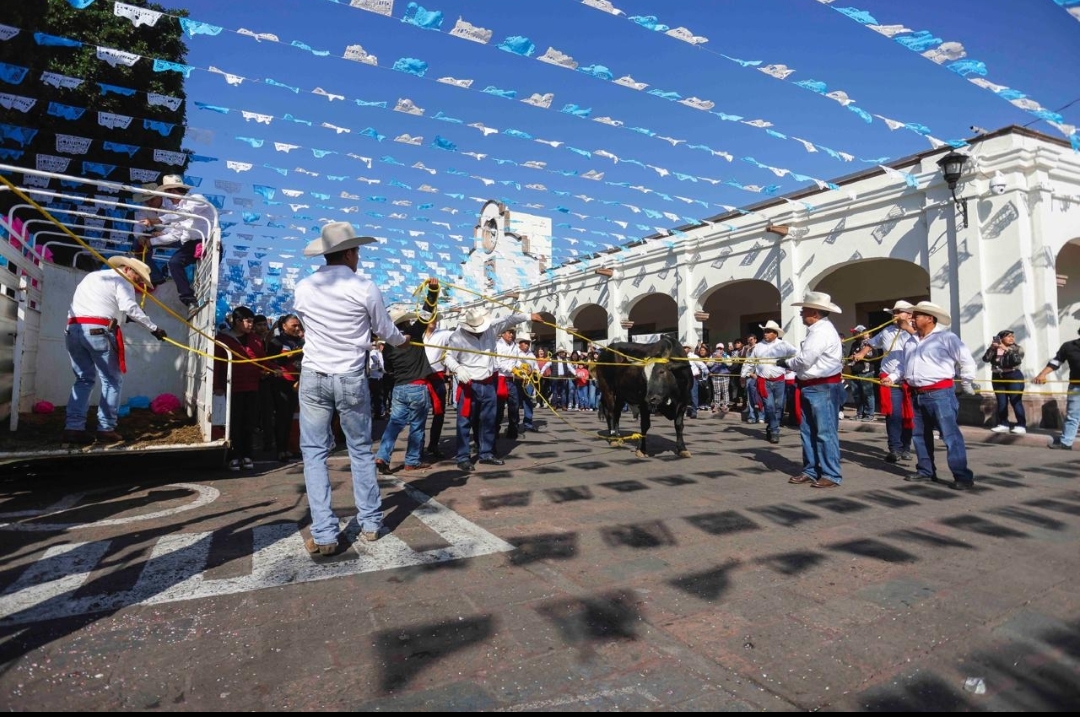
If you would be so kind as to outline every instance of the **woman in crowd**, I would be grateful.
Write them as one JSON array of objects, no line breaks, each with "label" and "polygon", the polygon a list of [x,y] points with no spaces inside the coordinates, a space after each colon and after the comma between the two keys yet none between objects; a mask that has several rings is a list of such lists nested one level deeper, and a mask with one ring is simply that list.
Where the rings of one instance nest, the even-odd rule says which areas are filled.
[{"label": "woman in crowd", "polygon": [[999,433],[1010,432],[1008,409],[1011,404],[1016,420],[1016,425],[1010,430],[1014,434],[1026,434],[1026,416],[1022,401],[1024,386],[1024,379],[1021,367],[1024,356],[1024,350],[1015,340],[1014,332],[1010,330],[1003,330],[996,335],[983,357],[983,361],[992,365],[992,384],[997,401],[997,425],[990,430]]},{"label": "woman in crowd", "polygon": [[254,333],[255,314],[251,309],[242,306],[234,308],[226,320],[228,328],[218,333],[215,340],[214,394],[225,395],[228,389],[230,394],[229,435],[229,470],[254,469],[252,439],[258,416],[258,394],[261,377],[267,369],[256,363],[233,363],[232,368],[231,388],[228,381],[229,365],[225,359],[237,360],[260,359],[265,357],[265,348],[262,342]]},{"label": "woman in crowd", "polygon": [[710,377],[710,366],[711,362],[708,350],[705,344],[699,343],[695,350],[696,357],[700,362],[700,374],[698,378],[699,384],[698,396],[699,410],[706,410],[710,409],[713,399],[712,383]]},{"label": "woman in crowd", "polygon": [[726,412],[730,403],[728,366],[724,361],[728,356],[722,343],[717,343],[709,367],[709,376],[712,383],[713,394],[712,401],[712,412]]},{"label": "woman in crowd", "polygon": [[535,353],[536,357],[536,367],[541,377],[539,389],[540,394],[544,401],[550,402],[550,363],[548,351],[543,348],[537,348]]},{"label": "woman in crowd", "polygon": [[266,355],[280,357],[267,363],[278,372],[266,380],[270,382],[273,400],[275,420],[274,430],[279,462],[286,463],[293,457],[289,451],[289,439],[294,417],[299,407],[297,390],[301,366],[302,354],[281,356],[303,348],[303,330],[297,315],[288,314],[281,317],[276,323],[268,343]]}]

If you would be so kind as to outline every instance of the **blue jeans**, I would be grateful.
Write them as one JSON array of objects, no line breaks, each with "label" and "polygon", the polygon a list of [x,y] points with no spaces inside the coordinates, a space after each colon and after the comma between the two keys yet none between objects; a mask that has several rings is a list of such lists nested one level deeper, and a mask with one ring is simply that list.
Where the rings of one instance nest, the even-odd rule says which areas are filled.
[{"label": "blue jeans", "polygon": [[856,409],[856,417],[873,417],[875,413],[875,396],[876,384],[864,379],[873,377],[869,375],[860,376],[852,381],[852,389],[853,399]]},{"label": "blue jeans", "polygon": [[525,383],[515,380],[512,390],[516,390],[518,393],[519,404],[524,408],[524,419],[523,424],[526,429],[534,429],[533,419],[534,413],[534,385],[531,383]]},{"label": "blue jeans", "polygon": [[762,412],[758,408],[762,401],[758,391],[756,378],[747,378],[746,383],[747,421],[753,421],[760,420],[762,416]]},{"label": "blue jeans", "polygon": [[393,386],[390,416],[381,439],[377,457],[388,464],[396,441],[401,431],[408,426],[409,430],[405,460],[406,465],[415,466],[420,464],[426,435],[425,428],[430,402],[427,384],[406,384]]},{"label": "blue jeans", "polygon": [[116,430],[123,375],[120,371],[115,336],[100,326],[80,324],[72,324],[67,327],[65,341],[76,379],[71,392],[66,409],[65,430],[85,431],[89,400],[99,374],[102,386],[98,409],[98,431],[112,431]]},{"label": "blue jeans", "polygon": [[690,404],[687,408],[687,416],[696,417],[698,411],[699,399],[699,385],[696,377],[691,377],[691,391]]},{"label": "blue jeans", "polygon": [[597,395],[597,385],[595,379],[588,379],[586,386],[587,403],[586,407],[594,410],[598,408]]},{"label": "blue jeans", "polygon": [[551,381],[552,394],[551,402],[554,407],[558,409],[564,409],[568,408],[570,381],[566,379],[556,378]]},{"label": "blue jeans", "polygon": [[892,406],[891,412],[886,415],[886,425],[888,448],[889,452],[898,454],[910,452],[912,440],[912,430],[903,426],[902,412],[903,392],[898,386],[889,388]]},{"label": "blue jeans", "polygon": [[780,425],[784,408],[786,385],[782,378],[777,381],[765,381],[766,394],[764,398],[764,410],[767,427],[767,433],[774,436],[779,435]]},{"label": "blue jeans", "polygon": [[1008,409],[1012,404],[1017,426],[1026,427],[1026,414],[1022,402],[1024,386],[1024,379],[1022,371],[1016,370],[1002,373],[991,382],[995,391],[997,404],[997,419],[998,425],[1009,426]]},{"label": "blue jeans", "polygon": [[[479,458],[484,459],[494,458],[497,405],[497,388],[494,382],[487,384],[474,382],[462,386],[463,394],[458,406],[457,421],[457,462],[470,461],[470,440],[474,421],[476,422],[479,442]],[[466,417],[462,410],[466,392],[472,391],[470,410],[470,416]]]},{"label": "blue jeans", "polygon": [[1072,388],[1068,394],[1066,405],[1066,416],[1060,440],[1063,445],[1072,446],[1076,437],[1078,429],[1080,426],[1080,388]]},{"label": "blue jeans", "polygon": [[196,263],[195,251],[201,242],[196,240],[181,243],[169,260],[168,265],[171,276],[176,285],[179,299],[195,299],[194,291],[188,278],[186,268]]},{"label": "blue jeans", "polygon": [[842,482],[838,433],[839,392],[836,388],[839,384],[819,384],[800,388],[800,405],[802,413],[802,421],[800,428],[803,458],[803,474],[813,479],[826,478],[837,483]]},{"label": "blue jeans", "polygon": [[331,375],[305,370],[301,372],[299,394],[300,422],[300,441],[307,495],[312,517],[311,534],[317,544],[332,544],[337,540],[338,520],[331,507],[331,485],[327,468],[327,459],[335,443],[332,428],[332,420],[335,408],[339,415],[341,428],[345,434],[351,469],[354,498],[358,512],[356,519],[363,532],[379,531],[383,523],[380,494],[370,440],[371,425],[369,389],[364,372]]},{"label": "blue jeans", "polygon": [[957,416],[959,402],[953,389],[949,387],[920,393],[912,390],[912,399],[914,414],[913,441],[917,457],[917,472],[922,476],[937,477],[934,456],[934,429],[939,430],[947,451],[947,464],[956,482],[974,483],[974,476],[967,464],[966,446],[958,425]]}]

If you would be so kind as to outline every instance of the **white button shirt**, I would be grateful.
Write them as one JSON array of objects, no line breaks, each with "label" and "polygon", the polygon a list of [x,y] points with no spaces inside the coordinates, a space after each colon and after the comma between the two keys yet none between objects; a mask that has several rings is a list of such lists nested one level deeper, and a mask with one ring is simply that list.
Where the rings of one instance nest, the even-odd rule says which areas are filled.
[{"label": "white button shirt", "polygon": [[520,363],[519,356],[520,352],[515,342],[508,343],[500,337],[496,343],[495,352],[500,356],[496,360],[496,365],[497,371],[500,375],[508,377],[512,375],[513,369]]},{"label": "white button shirt", "polygon": [[[788,358],[797,354],[797,349],[791,344],[778,338],[771,342],[763,341],[757,343],[751,355],[755,359],[771,359]],[[785,370],[772,363],[757,363],[753,366],[757,376],[770,380],[775,380],[785,375]],[[753,362],[748,362],[744,368],[744,376],[747,369]]]},{"label": "white button shirt", "polygon": [[482,381],[493,375],[497,370],[495,357],[487,354],[494,353],[497,336],[507,329],[526,321],[531,317],[522,313],[515,313],[493,322],[487,330],[478,336],[459,327],[450,337],[444,361],[448,370],[455,373],[459,367],[464,368],[470,381]]},{"label": "white button shirt", "polygon": [[869,340],[870,347],[887,352],[880,363],[879,372],[889,375],[899,376],[898,368],[902,362],[905,348],[909,342],[915,340],[910,333],[892,325],[887,327]]},{"label": "white button shirt", "polygon": [[[905,382],[916,388],[925,387],[941,381],[955,379],[958,365],[960,377],[963,382],[973,382],[976,375],[976,364],[970,351],[957,336],[942,326],[938,325],[925,337],[912,336],[906,345],[900,369]],[[889,376],[895,382],[899,376]]]},{"label": "white button shirt", "polygon": [[519,347],[518,352],[518,359],[517,361],[518,365],[524,365],[528,367],[530,371],[534,372],[538,370],[537,365],[537,359],[531,350],[521,351]]},{"label": "white button shirt", "polygon": [[445,371],[444,359],[445,348],[448,344],[453,331],[448,329],[437,329],[424,339],[426,355],[433,372],[440,372]]},{"label": "white button shirt", "polygon": [[151,238],[152,247],[180,243],[208,240],[215,223],[215,214],[213,206],[200,194],[183,196],[173,207],[175,213],[194,214],[199,218],[190,217],[172,213],[160,215],[163,228],[161,234]]},{"label": "white button shirt", "polygon": [[371,335],[373,331],[393,346],[400,346],[408,340],[393,324],[386,309],[382,294],[372,281],[357,274],[346,265],[325,265],[298,283],[295,290],[294,309],[305,329],[305,339],[303,369],[328,374],[353,374],[364,370],[367,352],[372,349]]},{"label": "white button shirt", "polygon": [[840,336],[829,319],[823,317],[808,328],[808,333],[795,357],[787,360],[787,366],[796,372],[797,379],[804,380],[827,378],[841,373],[843,350]]},{"label": "white button shirt", "polygon": [[139,306],[133,286],[126,278],[110,269],[90,273],[77,285],[67,317],[115,319],[121,322],[121,312],[153,332],[158,328]]}]

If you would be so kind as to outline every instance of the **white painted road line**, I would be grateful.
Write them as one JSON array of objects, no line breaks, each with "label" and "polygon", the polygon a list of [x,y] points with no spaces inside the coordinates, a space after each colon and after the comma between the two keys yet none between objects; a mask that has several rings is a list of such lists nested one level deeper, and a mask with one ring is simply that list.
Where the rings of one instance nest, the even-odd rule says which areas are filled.
[{"label": "white painted road line", "polygon": [[626,687],[608,690],[604,690],[577,696],[570,696],[530,702],[492,710],[498,712],[542,711],[557,707],[588,702],[599,699],[610,699],[627,696],[636,696],[654,704],[659,704],[660,700],[642,688],[636,687]]},{"label": "white painted road line", "polygon": [[[151,605],[240,593],[292,584],[512,551],[516,548],[446,508],[426,495],[400,481],[394,482],[418,503],[412,514],[446,541],[450,547],[418,552],[391,534],[374,543],[355,542],[349,559],[321,563],[308,555],[296,525],[281,523],[254,527],[251,574],[223,579],[207,579],[204,574],[209,558],[213,532],[170,534],[158,539],[135,585],[130,590],[104,595],[73,598],[74,592],[79,589],[109,548],[110,540],[52,547],[0,596],[0,624],[20,624],[88,613],[118,610],[133,605]],[[354,520],[346,537],[352,543],[358,531]]]}]

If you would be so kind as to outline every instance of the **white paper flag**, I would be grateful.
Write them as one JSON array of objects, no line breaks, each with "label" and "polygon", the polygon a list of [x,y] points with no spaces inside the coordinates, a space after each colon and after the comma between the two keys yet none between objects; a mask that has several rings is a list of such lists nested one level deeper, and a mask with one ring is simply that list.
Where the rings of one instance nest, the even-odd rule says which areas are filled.
[{"label": "white paper flag", "polygon": [[61,173],[66,171],[71,161],[70,158],[41,154],[36,155],[36,169],[40,171],[44,171]]},{"label": "white paper flag", "polygon": [[614,7],[610,0],[582,0],[583,4],[616,16],[626,14],[622,11]]},{"label": "white paper flag", "polygon": [[5,93],[0,93],[0,107],[7,109],[13,109],[22,113],[28,112],[36,103],[37,99]]},{"label": "white paper flag", "polygon": [[418,162],[411,166],[412,168],[427,172],[428,173],[433,176],[437,174],[437,170],[430,168],[426,167],[422,162]]},{"label": "white paper flag", "polygon": [[321,127],[334,130],[336,134],[351,133],[351,129],[334,125],[329,123],[323,122],[321,125]]},{"label": "white paper flag", "polygon": [[208,71],[213,73],[222,75],[225,78],[226,82],[232,86],[238,86],[243,82],[244,78],[238,75],[225,72],[213,66],[209,66]]},{"label": "white paper flag", "polygon": [[267,125],[271,124],[273,117],[272,115],[263,114],[242,110],[240,111],[245,121],[249,121],[253,120],[259,123]]},{"label": "white paper flag", "polygon": [[611,126],[620,127],[624,126],[624,122],[619,120],[618,120],[605,116],[594,118],[594,121],[606,124]]},{"label": "white paper flag", "polygon": [[[305,192],[301,190],[285,189],[280,190],[284,196],[292,198],[296,198],[302,196]],[[295,207],[293,211],[296,211]]]},{"label": "white paper flag", "polygon": [[487,29],[475,26],[459,17],[454,27],[449,33],[450,35],[482,44],[487,44],[491,39],[493,34],[492,30]]},{"label": "white paper flag", "polygon": [[679,103],[695,109],[707,111],[712,109],[715,107],[715,103],[711,101],[702,99],[695,97],[690,97],[679,101]]},{"label": "white paper flag", "polygon": [[50,180],[48,177],[43,177],[36,175],[23,174],[23,185],[30,187],[45,188],[49,186]]},{"label": "white paper flag", "polygon": [[128,18],[136,28],[143,25],[154,27],[161,16],[162,13],[145,8],[138,7],[118,2],[114,2],[114,16]]},{"label": "white paper flag", "polygon": [[236,30],[237,34],[251,37],[258,42],[260,42],[264,40],[274,42],[279,42],[279,37],[271,33],[257,33],[256,32],[243,28]]},{"label": "white paper flag", "polygon": [[141,56],[137,54],[99,46],[97,49],[97,58],[107,63],[112,67],[116,67],[117,65],[132,66],[139,60]]},{"label": "white paper flag", "polygon": [[785,79],[796,71],[783,64],[771,64],[764,67],[756,68],[760,71],[778,79]]},{"label": "white paper flag", "polygon": [[891,38],[899,34],[904,34],[912,32],[910,29],[902,25],[889,25],[885,26],[879,25],[868,25],[869,29]]},{"label": "white paper flag", "polygon": [[112,113],[102,112],[98,112],[98,125],[113,129],[119,128],[126,129],[132,122],[132,117]]},{"label": "white paper flag", "polygon": [[396,111],[413,115],[421,116],[424,114],[424,110],[416,106],[412,100],[405,98],[399,98],[394,109]]},{"label": "white paper flag", "polygon": [[360,44],[350,45],[346,48],[344,55],[344,59],[360,62],[366,64],[377,66],[378,62],[376,56],[366,52]]},{"label": "white paper flag", "polygon": [[368,157],[361,156],[354,153],[350,153],[345,156],[364,162],[369,170],[372,166],[372,158]]},{"label": "white paper flag", "polygon": [[537,58],[539,61],[558,66],[573,70],[577,69],[579,64],[570,56],[549,46],[546,52]]},{"label": "white paper flag", "polygon": [[617,84],[637,90],[642,90],[649,86],[647,83],[638,82],[628,75],[613,81]]},{"label": "white paper flag", "polygon": [[393,141],[416,146],[420,146],[423,140],[422,136],[414,137],[406,133],[395,138]]},{"label": "white paper flag", "polygon": [[164,106],[174,111],[179,109],[183,101],[179,98],[156,93],[148,92],[147,95],[148,104],[154,106]]},{"label": "white paper flag", "polygon": [[475,128],[481,131],[485,137],[491,134],[497,134],[499,130],[495,128],[486,127],[483,123],[473,123],[468,125],[470,127]]},{"label": "white paper flag", "polygon": [[522,100],[522,102],[546,109],[550,108],[554,97],[554,93],[546,93],[542,95],[538,93],[533,93],[530,97]]},{"label": "white paper flag", "polygon": [[299,146],[280,142],[274,142],[274,146],[277,151],[287,153],[294,149],[300,148]]},{"label": "white paper flag", "polygon": [[684,27],[677,27],[666,32],[665,34],[693,45],[700,45],[708,42],[708,38],[701,36],[694,35],[692,31]]},{"label": "white paper flag", "polygon": [[56,151],[68,154],[86,154],[90,147],[92,140],[88,138],[61,134],[56,134]]},{"label": "white paper flag", "polygon": [[153,156],[154,161],[175,166],[182,166],[187,158],[187,153],[170,151],[159,149],[154,149]]},{"label": "white paper flag", "polygon": [[344,96],[339,94],[334,94],[326,91],[318,87],[312,90],[312,94],[315,94],[327,97],[328,101],[340,100],[344,100]]},{"label": "white paper flag", "polygon": [[41,81],[50,86],[62,89],[74,89],[79,87],[84,81],[80,78],[69,77],[57,73],[49,72],[43,72],[41,76]]},{"label": "white paper flag", "polygon": [[468,89],[472,86],[474,80],[470,79],[458,79],[450,76],[440,78],[436,81],[438,82],[452,85],[456,87]]},{"label": "white paper flag", "polygon": [[161,173],[159,172],[144,169],[130,168],[129,170],[129,174],[131,181],[144,183],[149,182],[156,182]]},{"label": "white paper flag", "polygon": [[391,16],[393,9],[393,0],[351,0],[349,4],[352,7],[361,9],[387,16]]},{"label": "white paper flag", "polygon": [[530,160],[522,164],[523,167],[533,169],[542,170],[546,168],[546,162],[534,160]]},{"label": "white paper flag", "polygon": [[0,41],[5,41],[13,38],[20,32],[19,28],[0,24]]}]

